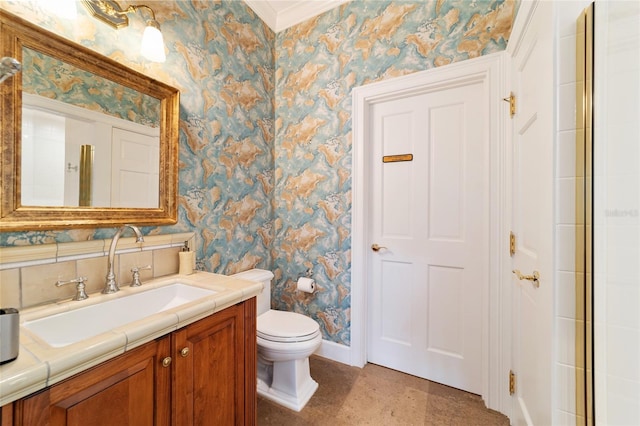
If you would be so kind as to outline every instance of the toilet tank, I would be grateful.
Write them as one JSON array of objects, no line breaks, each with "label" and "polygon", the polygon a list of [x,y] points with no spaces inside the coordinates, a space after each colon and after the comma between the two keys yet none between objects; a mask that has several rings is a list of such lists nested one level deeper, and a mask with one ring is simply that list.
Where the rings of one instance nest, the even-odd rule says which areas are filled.
[{"label": "toilet tank", "polygon": [[270,301],[271,297],[271,281],[275,275],[271,271],[260,269],[252,269],[246,271],[231,275],[231,277],[247,280],[248,281],[259,282],[263,283],[263,290],[257,297],[257,316],[271,309],[271,305]]}]

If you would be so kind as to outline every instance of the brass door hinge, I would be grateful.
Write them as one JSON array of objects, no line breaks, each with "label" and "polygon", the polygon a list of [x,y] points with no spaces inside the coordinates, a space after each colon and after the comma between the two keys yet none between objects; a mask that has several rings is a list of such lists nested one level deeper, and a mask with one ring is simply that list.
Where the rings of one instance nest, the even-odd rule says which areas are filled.
[{"label": "brass door hinge", "polygon": [[510,395],[514,395],[516,391],[516,378],[515,373],[511,370],[510,369],[509,376],[509,391]]},{"label": "brass door hinge", "polygon": [[510,116],[512,119],[516,112],[516,100],[515,95],[511,92],[509,97],[505,98],[503,98],[504,101],[509,103],[510,107]]},{"label": "brass door hinge", "polygon": [[516,252],[516,238],[514,233],[512,232],[510,232],[510,239],[509,243],[510,251],[510,256],[514,256],[514,255]]}]

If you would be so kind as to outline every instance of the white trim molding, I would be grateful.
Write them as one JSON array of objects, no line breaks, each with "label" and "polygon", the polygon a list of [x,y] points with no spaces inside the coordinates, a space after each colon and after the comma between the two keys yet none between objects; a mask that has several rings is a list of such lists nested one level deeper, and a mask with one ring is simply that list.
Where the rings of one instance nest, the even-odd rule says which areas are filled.
[{"label": "white trim molding", "polygon": [[135,122],[97,111],[78,106],[42,96],[25,92],[22,95],[22,107],[48,112],[58,115],[83,121],[101,123],[114,127],[133,132],[149,136],[156,137],[160,137],[160,127],[153,127]]},{"label": "white trim molding", "polygon": [[[512,320],[513,316],[512,305],[511,265],[510,258],[506,258],[501,261],[504,265],[501,269],[502,275],[502,284],[499,292],[501,325],[500,336],[500,377],[505,378],[513,366],[512,340]],[[520,5],[516,16],[505,52],[505,82],[506,92],[510,92],[512,85],[512,58],[522,46],[524,34],[532,19],[538,4],[538,0],[523,0]],[[502,227],[505,240],[512,227],[512,205],[513,153],[511,148],[513,137],[510,119],[505,119],[503,125],[505,145],[504,158],[502,170],[503,187],[505,195],[501,204],[504,219],[502,223]],[[495,408],[511,419],[513,398],[509,392],[508,381],[503,379],[498,385],[497,394],[498,401]],[[505,252],[508,252],[508,248],[504,248]]]},{"label": "white trim molding", "polygon": [[[298,1],[266,0],[244,0],[249,7],[276,33],[287,29],[350,1],[352,0],[316,0]],[[281,5],[275,6],[280,3]]]},{"label": "white trim molding", "polygon": [[503,299],[501,295],[505,257],[505,248],[508,259],[508,232],[505,236],[504,223],[507,219],[503,209],[506,197],[505,162],[507,154],[505,136],[508,104],[501,99],[506,97],[506,79],[505,52],[501,52],[355,88],[352,93],[353,123],[352,189],[353,193],[352,216],[351,314],[351,332],[350,365],[362,367],[367,363],[367,271],[369,218],[368,214],[369,196],[367,178],[369,173],[366,146],[370,107],[375,103],[478,82],[483,85],[486,107],[489,111],[490,121],[488,126],[489,156],[489,207],[489,288],[485,289],[482,301],[483,383],[482,397],[489,408],[497,409],[500,404],[500,382],[507,380],[501,373],[503,369],[501,330],[503,319],[501,315]]},{"label": "white trim molding", "polygon": [[326,340],[323,340],[321,345],[314,354],[335,361],[345,364],[350,365],[350,354],[351,352],[350,347],[341,344]]},{"label": "white trim molding", "polygon": [[510,57],[513,57],[521,46],[525,32],[529,25],[532,19],[537,6],[538,6],[538,0],[526,0],[521,2],[516,18],[514,21],[507,45],[506,50],[509,54]]}]

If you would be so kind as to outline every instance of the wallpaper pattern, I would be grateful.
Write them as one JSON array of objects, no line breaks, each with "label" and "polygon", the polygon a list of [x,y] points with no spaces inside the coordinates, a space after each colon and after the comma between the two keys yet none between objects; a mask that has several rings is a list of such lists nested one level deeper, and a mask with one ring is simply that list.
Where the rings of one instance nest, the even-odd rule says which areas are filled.
[{"label": "wallpaper pattern", "polygon": [[[351,185],[351,90],[358,86],[504,50],[515,14],[514,1],[459,0],[417,1],[354,1],[280,33],[276,37],[275,183],[274,202],[275,216],[274,271],[276,278],[272,299],[276,308],[308,314],[320,323],[325,338],[346,345],[350,345]],[[309,269],[319,285],[315,295],[295,292],[296,278],[304,275]]]},{"label": "wallpaper pattern", "polygon": [[[45,7],[47,2],[1,0],[0,7],[44,28],[101,53],[138,71],[178,88],[180,92],[179,217],[177,225],[171,226],[142,228],[145,234],[156,234],[195,231],[197,235],[197,265],[199,269],[223,273],[233,273],[254,267],[271,268],[270,247],[272,243],[273,141],[273,94],[274,34],[242,1],[153,1],[152,5],[164,36],[167,56],[165,64],[149,63],[140,56],[139,47],[145,23],[142,16],[131,16],[129,27],[116,30],[91,17],[81,3],[77,2],[78,17],[74,20],[60,18]],[[0,245],[9,246],[110,238],[116,230],[112,229],[74,229],[66,231],[38,231],[0,234]],[[120,1],[121,6],[137,2]]]},{"label": "wallpaper pattern", "polygon": [[160,109],[160,104],[159,100],[80,69],[71,65],[31,49],[23,49],[22,65],[24,69],[30,71],[22,73],[22,85],[23,91],[88,109],[140,124],[155,127],[159,127]]},{"label": "wallpaper pattern", "polygon": [[[325,339],[345,345],[350,345],[351,92],[353,87],[503,50],[506,46],[516,8],[514,0],[455,0],[393,1],[355,0],[275,35],[240,0],[192,1],[153,1],[153,6],[165,37],[168,61],[164,64],[147,64],[136,52],[143,24],[117,31],[87,16],[79,5],[78,23],[53,18],[33,2],[3,1],[0,6],[107,55],[135,69],[181,89],[180,128],[179,222],[175,226],[144,228],[145,234],[195,231],[198,236],[197,268],[218,273],[232,273],[256,267],[274,270],[275,277],[272,301],[275,308],[305,313],[319,322]],[[0,233],[0,245],[22,245],[112,237],[113,229],[82,229],[63,232],[43,231],[20,233]],[[309,271],[317,281],[319,290],[313,295],[295,292],[295,281]]]}]

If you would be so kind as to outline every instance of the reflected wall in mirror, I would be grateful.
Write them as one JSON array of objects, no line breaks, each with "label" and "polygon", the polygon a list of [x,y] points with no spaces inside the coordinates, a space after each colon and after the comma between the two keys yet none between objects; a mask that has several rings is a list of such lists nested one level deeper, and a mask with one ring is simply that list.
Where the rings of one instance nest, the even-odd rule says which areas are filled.
[{"label": "reflected wall in mirror", "polygon": [[[21,182],[21,206],[67,206],[159,208],[159,128],[139,124],[110,115],[72,105],[23,91],[22,99]],[[85,146],[92,146],[94,160],[90,165],[92,180],[89,189],[91,202],[80,202],[80,187],[88,183],[81,179],[84,170],[81,166],[81,153]]]},{"label": "reflected wall in mirror", "polygon": [[[31,24],[0,9],[0,56],[16,57],[23,65],[23,72],[0,84],[2,99],[2,183],[0,231],[68,228],[74,226],[110,226],[131,222],[142,225],[174,224],[177,220],[177,173],[179,93],[176,89],[143,75],[99,54]],[[80,161],[82,149],[93,151],[93,161]],[[80,188],[86,189],[83,198]]]},{"label": "reflected wall in mirror", "polygon": [[146,94],[90,72],[76,67],[55,57],[49,56],[28,48],[23,48],[22,65],[22,94],[32,94],[59,101],[136,123],[158,128],[160,119],[160,100]]}]

